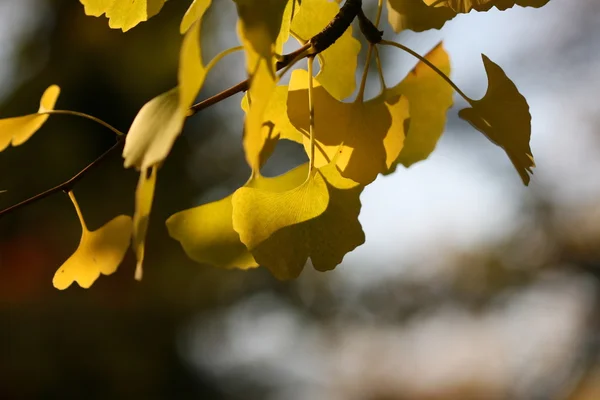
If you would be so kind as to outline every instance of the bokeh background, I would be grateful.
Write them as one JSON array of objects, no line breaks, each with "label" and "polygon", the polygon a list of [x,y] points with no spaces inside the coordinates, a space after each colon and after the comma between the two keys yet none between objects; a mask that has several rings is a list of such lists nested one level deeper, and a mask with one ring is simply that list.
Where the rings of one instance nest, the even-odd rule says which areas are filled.
[{"label": "bokeh background", "polygon": [[[431,399],[600,399],[600,101],[600,3],[595,0],[553,0],[542,9],[524,9],[459,16],[440,31],[394,35],[388,26],[385,33],[425,54],[442,38],[452,60],[454,81],[473,97],[483,96],[487,84],[480,52],[501,65],[529,101],[533,118],[532,148],[538,164],[530,187],[525,188],[503,152],[455,116],[464,103],[457,97],[443,137],[431,159],[377,180],[363,192],[361,220],[368,240],[331,273],[315,273],[309,265],[298,281],[278,282],[262,269],[246,272],[221,270],[189,261],[177,243],[168,237],[163,221],[174,212],[226,196],[242,184],[248,175],[240,141],[243,122],[239,95],[193,117],[160,172],[143,282],[133,281],[134,261],[130,253],[115,275],[100,278],[89,291],[74,286],[62,292],[51,287],[53,273],[77,246],[81,228],[66,195],[59,193],[0,219],[0,399],[82,398],[89,399],[347,399],[352,400]],[[0,116],[24,115],[36,109],[43,89],[55,82],[63,89],[57,108],[88,112],[126,131],[140,107],[151,98],[175,85],[180,38],[178,24],[190,1],[170,0],[158,16],[125,34],[108,29],[106,19],[87,17],[77,0],[0,0]],[[0,153],[0,208],[6,207],[68,179],[115,142],[111,133],[88,121],[56,115],[25,145]],[[136,172],[124,169],[117,153],[76,186],[75,191],[91,230],[120,213],[132,214]],[[203,27],[205,59],[236,43],[233,1],[215,0]],[[244,78],[243,56],[237,53],[212,72],[200,97],[213,94]],[[396,84],[414,65],[416,60],[387,48],[383,54],[386,82]],[[276,175],[305,160],[295,144],[281,142],[266,170]],[[378,81],[373,72],[368,95],[377,95]],[[377,1],[364,0],[372,15]]]}]

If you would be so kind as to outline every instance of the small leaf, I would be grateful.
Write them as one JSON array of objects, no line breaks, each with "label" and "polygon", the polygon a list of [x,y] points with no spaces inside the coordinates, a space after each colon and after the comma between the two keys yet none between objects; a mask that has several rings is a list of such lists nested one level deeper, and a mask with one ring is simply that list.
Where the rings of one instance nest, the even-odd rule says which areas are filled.
[{"label": "small leaf", "polygon": [[155,166],[141,172],[136,191],[135,202],[135,210],[133,218],[133,247],[135,251],[137,262],[135,276],[135,280],[141,280],[143,271],[143,264],[145,253],[145,242],[154,195],[155,187],[156,183],[157,167]]},{"label": "small leaf", "polygon": [[85,14],[98,17],[105,13],[109,20],[109,27],[115,29],[121,29],[125,32],[159,13],[166,0],[79,0],[84,6]]},{"label": "small leaf", "polygon": [[[445,80],[423,62],[419,62],[401,83],[389,90],[398,94],[404,95],[408,98],[410,111],[410,126],[400,156],[394,163],[393,170],[398,163],[407,167],[428,157],[434,149],[445,128],[447,111],[452,106],[453,89]],[[450,60],[441,43],[424,57],[441,70],[445,75],[450,76]]]},{"label": "small leaf", "polygon": [[[343,103],[333,98],[314,78],[315,127],[314,131],[316,144],[315,166],[322,167],[332,162],[335,158],[342,176],[365,185],[371,183],[379,173],[387,171],[389,167],[398,156],[402,148],[405,134],[404,130],[409,114],[407,98],[388,90],[384,91],[380,96],[366,102]],[[304,70],[294,70],[291,77],[288,98],[288,115],[292,124],[302,132],[309,132],[308,97],[308,73]],[[305,150],[309,153],[310,141],[307,134],[304,139]]]},{"label": "small leaf", "polygon": [[481,132],[491,141],[504,149],[523,181],[524,185],[529,185],[532,169],[535,165],[529,143],[531,131],[531,117],[528,104],[515,85],[506,75],[500,67],[484,55],[482,56],[489,82],[488,89],[484,97],[480,100],[470,100],[471,108],[465,108],[459,112],[459,116],[470,123],[473,127]]},{"label": "small leaf", "polygon": [[[300,273],[309,257],[314,268],[320,271],[326,271],[334,269],[342,260],[347,253],[364,243],[366,237],[358,220],[361,206],[359,197],[363,187],[348,179],[343,178],[333,163],[320,169],[318,175],[324,176],[329,196],[329,201],[326,210],[318,216],[301,223],[283,227],[273,233],[265,240],[254,247],[252,253],[259,264],[268,268],[275,277],[282,280],[296,278]],[[249,214],[248,219],[254,219]],[[259,224],[260,220],[252,222]]]},{"label": "small leaf", "polygon": [[253,268],[258,266],[244,244],[240,241],[239,234],[233,229],[232,216],[233,209],[232,202],[233,194],[223,199],[179,212],[170,217],[166,222],[169,234],[174,239],[180,242],[187,255],[193,260],[200,263],[208,263],[215,266],[228,269],[233,268],[246,269]]},{"label": "small leaf", "polygon": [[[351,25],[338,40],[326,50],[320,53],[318,57],[321,67],[316,77],[323,87],[336,99],[342,100],[348,97],[354,92],[356,85],[356,72],[359,54],[361,47],[360,42],[353,37]],[[339,5],[327,0],[303,0],[299,11],[292,23],[292,32],[302,43],[306,42],[325,28],[339,12]]]},{"label": "small leaf", "polygon": [[53,110],[60,93],[60,87],[53,85],[46,89],[41,99],[38,113],[19,117],[0,119],[0,151],[2,151],[12,144],[12,146],[19,146],[28,140],[33,134],[39,130],[49,117],[45,112]]},{"label": "small leaf", "polygon": [[56,272],[53,279],[54,287],[61,290],[68,288],[73,282],[77,282],[82,288],[88,288],[99,278],[100,274],[107,275],[114,273],[122,261],[129,247],[132,231],[132,220],[129,216],[119,215],[94,232],[88,230],[78,205],[72,192],[69,193],[75,207],[82,227],[82,234],[78,248],[75,252]]},{"label": "small leaf", "polygon": [[185,14],[181,22],[180,27],[180,33],[185,34],[189,30],[193,23],[203,18],[204,15],[210,6],[213,0],[193,0],[193,2],[188,9]]},{"label": "small leaf", "polygon": [[163,161],[169,153],[175,141],[181,132],[188,112],[203,84],[206,76],[206,71],[202,63],[199,38],[201,24],[197,21],[184,37],[180,56],[179,75],[179,86],[158,96],[143,106],[130,127],[123,152],[124,164],[126,168],[134,166],[138,169],[146,169]]}]

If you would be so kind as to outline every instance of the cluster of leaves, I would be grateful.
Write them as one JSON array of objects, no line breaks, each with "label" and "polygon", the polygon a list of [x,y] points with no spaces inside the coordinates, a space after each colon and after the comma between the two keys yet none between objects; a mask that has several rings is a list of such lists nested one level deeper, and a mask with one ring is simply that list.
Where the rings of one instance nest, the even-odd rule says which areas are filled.
[{"label": "cluster of leaves", "polygon": [[[56,272],[53,285],[61,290],[76,282],[87,289],[99,276],[114,273],[131,243],[138,259],[136,278],[141,280],[145,241],[158,171],[187,120],[202,108],[194,103],[210,70],[232,51],[245,51],[248,80],[231,89],[248,90],[240,105],[245,112],[243,144],[251,174],[246,184],[224,199],[176,213],[166,221],[169,233],[193,260],[225,268],[267,267],[277,279],[297,278],[309,258],[317,271],[333,270],[347,254],[366,240],[358,219],[361,191],[381,174],[393,173],[399,165],[408,167],[429,157],[442,133],[455,90],[471,105],[458,114],[505,151],[525,184],[529,183],[533,159],[529,144],[531,119],[527,102],[500,67],[483,55],[483,61],[490,85],[481,100],[470,99],[450,79],[450,60],[441,43],[423,57],[401,44],[384,40],[377,29],[384,1],[380,0],[374,24],[362,13],[360,0],[339,1],[319,0],[233,0],[237,8],[240,47],[225,50],[207,64],[202,59],[201,23],[212,0],[193,0],[181,23],[182,42],[177,86],[149,101],[139,112],[126,135],[92,116],[72,111],[54,109],[59,93],[58,86],[50,86],[43,96],[37,114],[0,120],[0,150],[25,143],[44,123],[50,115],[60,113],[89,118],[113,130],[125,143],[123,153],[125,168],[134,167],[140,172],[133,218],[121,214],[94,232],[88,230],[71,187],[66,187],[82,226],[82,237],[78,249]],[[460,13],[524,6],[540,7],[550,0],[387,0],[389,22],[394,31],[436,29]],[[126,31],[157,14],[167,0],[80,0],[89,16],[107,15],[110,27]],[[310,161],[274,179],[261,176],[261,169],[280,139],[302,144]],[[381,82],[381,94],[370,100],[363,100],[368,68],[363,73],[355,100],[348,100],[357,87],[355,78],[361,46],[350,23],[358,15],[362,32],[369,41],[366,66],[374,55]],[[415,56],[419,61],[405,79],[390,88],[384,81],[378,46],[394,46]],[[279,85],[279,80],[298,60],[308,57],[308,70],[294,69],[288,85]],[[284,56],[283,45],[290,40],[298,41],[301,48]],[[320,63],[319,74],[313,74],[313,59]],[[229,89],[220,99],[237,91]]]}]

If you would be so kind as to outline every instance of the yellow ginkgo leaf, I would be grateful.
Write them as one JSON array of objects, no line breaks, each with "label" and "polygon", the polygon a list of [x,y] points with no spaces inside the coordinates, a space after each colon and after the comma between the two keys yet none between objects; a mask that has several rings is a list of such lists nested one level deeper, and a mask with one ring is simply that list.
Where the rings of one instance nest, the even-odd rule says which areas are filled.
[{"label": "yellow ginkgo leaf", "polygon": [[166,0],[79,0],[84,6],[85,14],[92,16],[100,16],[104,13],[109,20],[109,27],[115,29],[121,29],[125,32],[159,13]]},{"label": "yellow ginkgo leaf", "polygon": [[136,191],[135,202],[135,210],[133,220],[133,240],[132,244],[135,251],[137,261],[135,275],[135,280],[141,280],[143,272],[143,264],[145,253],[145,242],[154,195],[155,187],[156,183],[157,167],[155,166],[141,172]]},{"label": "yellow ginkgo leaf", "polygon": [[[358,57],[361,47],[360,42],[353,37],[351,25],[336,42],[323,52],[319,53],[318,57],[321,67],[316,77],[322,86],[336,99],[342,100],[354,93],[356,82],[356,73]],[[329,24],[339,11],[339,5],[328,0],[303,0],[299,11],[292,22],[292,32],[302,43],[306,42],[321,31]]]},{"label": "yellow ginkgo leaf", "polygon": [[232,195],[223,199],[179,212],[170,217],[166,222],[169,234],[174,239],[180,242],[188,257],[200,263],[208,263],[215,266],[228,269],[233,268],[246,269],[258,267],[251,254],[240,240],[239,235],[233,228],[232,219]]},{"label": "yellow ginkgo leaf", "polygon": [[199,38],[201,25],[199,20],[192,27],[184,37],[180,56],[179,75],[179,85],[175,88],[158,96],[143,106],[131,125],[123,151],[124,163],[126,168],[133,166],[139,169],[146,169],[163,161],[169,153],[175,141],[181,132],[188,112],[203,84],[206,76],[206,71],[202,63]]},{"label": "yellow ginkgo leaf", "polygon": [[10,145],[17,146],[22,144],[28,140],[47,120],[49,115],[43,113],[53,110],[60,93],[60,87],[53,85],[46,89],[41,99],[38,113],[19,117],[0,119],[0,151],[2,151]]},{"label": "yellow ginkgo leaf", "polygon": [[[252,254],[259,264],[268,268],[274,276],[280,279],[292,279],[298,276],[302,270],[309,257],[314,268],[320,271],[326,271],[334,269],[342,260],[347,253],[364,243],[365,236],[358,219],[361,206],[359,197],[363,187],[352,181],[341,176],[335,165],[331,164],[320,169],[318,174],[324,176],[329,196],[329,201],[326,210],[318,216],[301,223],[282,227],[252,249]],[[260,224],[258,219],[254,224]]]},{"label": "yellow ginkgo leaf", "polygon": [[320,173],[313,171],[305,182],[293,189],[282,191],[277,191],[260,187],[244,186],[236,191],[233,196],[233,227],[239,233],[241,241],[251,250],[281,228],[303,222],[318,216],[326,210],[329,199],[326,183]]},{"label": "yellow ginkgo leaf", "polygon": [[[452,106],[453,89],[444,79],[423,62],[419,62],[401,83],[389,90],[398,94],[404,95],[408,98],[410,111],[410,127],[407,133],[402,150],[399,157],[394,163],[393,170],[398,163],[407,167],[428,157],[434,149],[445,128],[447,110]],[[450,60],[441,43],[424,57],[446,75],[450,76]]]},{"label": "yellow ginkgo leaf", "polygon": [[181,22],[180,27],[180,33],[185,34],[193,24],[195,22],[202,18],[207,10],[210,6],[213,0],[193,0],[193,2],[188,9],[185,14]]},{"label": "yellow ginkgo leaf", "polygon": [[388,16],[390,24],[396,32],[406,29],[417,31],[422,31],[430,29],[439,29],[444,25],[446,21],[453,19],[457,14],[470,12],[471,10],[482,11],[487,11],[493,7],[503,10],[514,7],[516,5],[526,7],[541,7],[549,2],[549,0],[387,0],[388,12]]},{"label": "yellow ginkgo leaf", "polygon": [[82,288],[88,288],[99,278],[100,274],[107,275],[114,273],[122,261],[130,244],[132,229],[132,221],[131,217],[123,215],[118,216],[97,230],[93,231],[88,230],[73,194],[69,193],[75,207],[82,226],[82,236],[78,247],[74,254],[58,269],[53,278],[54,287],[61,290],[68,288],[73,282],[77,282]]},{"label": "yellow ginkgo leaf", "polygon": [[535,165],[529,143],[531,132],[531,117],[528,104],[515,85],[506,75],[503,70],[486,56],[482,56],[489,82],[487,92],[481,100],[470,100],[471,108],[465,108],[459,112],[459,116],[470,123],[473,127],[481,132],[491,141],[504,149],[526,186],[529,184],[532,169]]},{"label": "yellow ginkgo leaf", "polygon": [[[315,162],[316,167],[322,167],[330,163],[337,156],[337,166],[343,176],[365,185],[371,183],[379,173],[387,171],[402,149],[405,134],[404,129],[409,116],[409,107],[407,98],[386,89],[380,96],[366,102],[343,103],[334,98],[314,79],[314,90],[315,122],[314,133],[316,145]],[[294,70],[290,81],[288,99],[288,115],[292,124],[301,131],[309,132],[308,89],[308,73],[304,70]],[[309,154],[310,142],[307,134],[304,140],[305,149]]]}]

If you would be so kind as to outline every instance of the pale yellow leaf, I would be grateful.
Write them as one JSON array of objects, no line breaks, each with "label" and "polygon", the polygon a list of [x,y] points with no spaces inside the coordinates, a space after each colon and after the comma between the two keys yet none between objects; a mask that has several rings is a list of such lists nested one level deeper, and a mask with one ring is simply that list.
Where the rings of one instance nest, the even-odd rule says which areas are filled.
[{"label": "pale yellow leaf", "polygon": [[115,29],[121,29],[125,32],[139,24],[141,22],[146,21],[153,16],[159,13],[166,0],[79,0],[84,6],[85,14],[93,16],[100,16],[104,13],[109,20],[109,27]]}]

